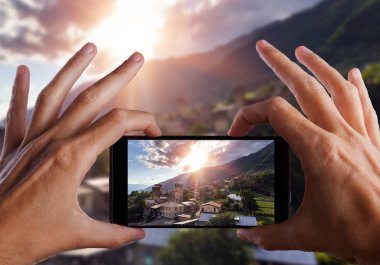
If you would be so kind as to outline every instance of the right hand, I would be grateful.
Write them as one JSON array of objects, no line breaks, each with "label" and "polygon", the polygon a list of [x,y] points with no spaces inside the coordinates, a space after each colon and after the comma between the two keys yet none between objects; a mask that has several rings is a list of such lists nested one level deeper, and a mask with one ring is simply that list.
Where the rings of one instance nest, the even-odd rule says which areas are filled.
[{"label": "right hand", "polygon": [[237,231],[239,238],[250,241],[264,248],[272,250],[289,250],[293,249],[326,252],[352,261],[369,264],[378,264],[380,260],[379,242],[380,236],[380,139],[378,120],[359,70],[353,69],[346,80],[333,68],[313,52],[304,47],[299,47],[296,51],[297,60],[307,67],[319,80],[309,75],[275,48],[265,41],[259,41],[256,46],[260,56],[275,73],[289,88],[307,117],[304,116],[286,101],[279,97],[241,108],[228,133],[232,136],[243,136],[256,125],[268,123],[284,138],[301,161],[305,175],[305,194],[301,205],[293,217],[284,223]]},{"label": "right hand", "polygon": [[101,109],[125,87],[143,65],[143,55],[136,53],[115,70],[82,92],[59,118],[62,105],[69,91],[96,54],[96,47],[92,44],[88,44],[73,56],[46,88],[38,96],[29,128],[27,128],[26,117],[29,82],[29,70],[24,66],[19,67],[13,90],[13,94],[7,118],[4,144],[0,162],[0,264],[31,264],[64,250],[89,247],[98,247],[113,248],[144,237],[145,231],[97,221],[91,218],[81,210],[78,203],[77,194],[79,186],[99,154],[128,132],[141,131],[150,136],[159,136],[161,132],[153,116],[148,113],[123,109],[113,109],[98,120],[94,121]]}]

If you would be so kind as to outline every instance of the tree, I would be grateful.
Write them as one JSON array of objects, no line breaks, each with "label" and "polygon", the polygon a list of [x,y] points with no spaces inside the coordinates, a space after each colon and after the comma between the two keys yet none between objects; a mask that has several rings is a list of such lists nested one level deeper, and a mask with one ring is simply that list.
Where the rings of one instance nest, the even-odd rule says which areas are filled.
[{"label": "tree", "polygon": [[245,189],[240,192],[240,195],[242,199],[243,209],[248,212],[255,211],[257,211],[259,207],[258,206],[256,201],[254,197],[254,193],[250,190],[249,189]]},{"label": "tree", "polygon": [[207,224],[207,225],[212,226],[234,226],[236,222],[234,219],[236,215],[235,215],[231,213],[222,213],[220,214],[219,214],[214,217],[210,218]]},{"label": "tree", "polygon": [[327,254],[321,253],[316,253],[316,257],[319,265],[347,265],[350,264],[341,260],[341,259],[329,256]]},{"label": "tree", "polygon": [[142,192],[134,191],[129,195],[128,200],[128,221],[131,222],[138,222],[142,220],[143,213],[145,208],[145,200],[150,197],[150,193],[148,192]]},{"label": "tree", "polygon": [[179,264],[184,265],[207,265],[211,264],[216,265],[228,265],[232,264],[247,265],[251,263],[251,256],[247,243],[242,241],[237,238],[234,231],[225,229],[191,229],[177,232],[169,241],[169,245],[161,250],[160,255],[161,263],[167,265],[175,265]]},{"label": "tree", "polygon": [[373,86],[374,85],[378,86],[380,83],[380,64],[371,64],[366,66],[362,74],[365,81],[367,85]]}]

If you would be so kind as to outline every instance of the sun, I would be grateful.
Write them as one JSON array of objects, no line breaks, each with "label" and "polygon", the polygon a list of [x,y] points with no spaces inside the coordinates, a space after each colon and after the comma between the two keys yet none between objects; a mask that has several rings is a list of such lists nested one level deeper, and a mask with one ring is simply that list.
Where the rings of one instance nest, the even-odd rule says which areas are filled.
[{"label": "sun", "polygon": [[181,167],[184,168],[184,171],[191,172],[195,171],[202,168],[207,164],[208,160],[208,153],[205,149],[199,148],[198,149],[196,145],[193,145],[191,149],[191,150],[190,154],[185,157],[180,164]]},{"label": "sun", "polygon": [[151,59],[154,55],[154,48],[159,40],[159,32],[164,22],[164,14],[163,7],[159,5],[158,1],[146,0],[133,1],[117,0],[113,13],[104,21],[97,26],[93,31],[89,33],[89,40],[94,42],[102,49],[110,51],[113,56],[119,58],[125,58],[135,51],[143,53],[146,59]]}]

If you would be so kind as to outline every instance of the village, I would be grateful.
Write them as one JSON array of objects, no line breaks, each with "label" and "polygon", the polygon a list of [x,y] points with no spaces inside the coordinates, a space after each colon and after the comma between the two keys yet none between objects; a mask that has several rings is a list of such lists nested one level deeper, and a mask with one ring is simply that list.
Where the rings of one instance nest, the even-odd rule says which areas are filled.
[{"label": "village", "polygon": [[[254,203],[247,204],[243,201],[247,193],[239,192],[234,193],[232,188],[242,179],[239,177],[233,177],[218,183],[214,181],[202,188],[186,187],[182,184],[176,182],[173,188],[165,192],[162,187],[162,184],[156,184],[151,187],[151,192],[145,192],[145,199],[144,208],[141,208],[141,218],[133,220],[128,217],[129,225],[153,226],[257,226],[263,224],[262,220],[259,223],[254,211],[262,215],[262,212],[252,195],[246,199]],[[266,208],[270,210],[269,216],[274,214],[274,207],[273,200],[266,198],[264,202]],[[127,208],[134,207],[130,204]]]}]

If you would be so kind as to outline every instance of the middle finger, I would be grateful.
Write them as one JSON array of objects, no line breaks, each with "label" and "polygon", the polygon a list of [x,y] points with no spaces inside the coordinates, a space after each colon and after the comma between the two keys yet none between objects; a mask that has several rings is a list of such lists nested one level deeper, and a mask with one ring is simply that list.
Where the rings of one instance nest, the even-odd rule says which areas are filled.
[{"label": "middle finger", "polygon": [[277,49],[265,41],[259,41],[257,44],[257,49],[261,58],[288,87],[295,97],[303,111],[309,119],[317,125],[329,131],[337,131],[339,124],[337,121],[345,122],[338,111],[332,100],[322,85],[313,77],[308,74]]},{"label": "middle finger", "polygon": [[143,56],[139,53],[136,52],[127,60],[112,72],[79,94],[78,96],[63,114],[59,120],[56,126],[57,131],[56,138],[64,138],[72,135],[81,130],[94,120],[103,107],[129,83],[137,73],[143,64]]}]

